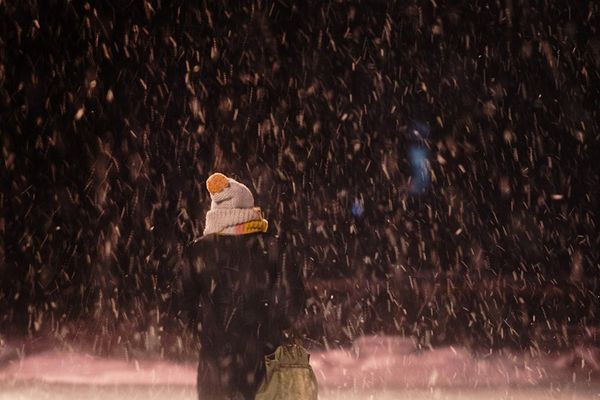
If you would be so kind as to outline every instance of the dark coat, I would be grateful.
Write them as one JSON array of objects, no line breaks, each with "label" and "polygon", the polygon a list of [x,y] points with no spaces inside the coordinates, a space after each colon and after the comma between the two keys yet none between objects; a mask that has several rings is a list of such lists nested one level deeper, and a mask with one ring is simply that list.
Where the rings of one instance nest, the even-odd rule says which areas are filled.
[{"label": "dark coat", "polygon": [[207,235],[193,242],[186,251],[183,273],[186,297],[191,308],[192,320],[198,331],[201,345],[198,375],[198,390],[200,397],[213,399],[230,398],[236,393],[252,400],[264,373],[263,357],[274,351],[282,342],[284,334],[304,304],[304,291],[301,272],[301,265],[295,252],[284,248],[276,238],[267,234],[251,234],[238,236]]}]

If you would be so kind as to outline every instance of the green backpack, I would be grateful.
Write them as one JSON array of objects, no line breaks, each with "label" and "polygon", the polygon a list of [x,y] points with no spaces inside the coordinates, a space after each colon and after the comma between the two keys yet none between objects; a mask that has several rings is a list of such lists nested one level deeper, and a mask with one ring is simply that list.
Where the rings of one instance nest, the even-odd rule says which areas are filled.
[{"label": "green backpack", "polygon": [[304,348],[295,344],[290,345],[279,346],[274,353],[265,357],[266,369],[266,375],[256,395],[255,400],[318,400],[318,391],[316,377],[309,363],[309,355]]}]

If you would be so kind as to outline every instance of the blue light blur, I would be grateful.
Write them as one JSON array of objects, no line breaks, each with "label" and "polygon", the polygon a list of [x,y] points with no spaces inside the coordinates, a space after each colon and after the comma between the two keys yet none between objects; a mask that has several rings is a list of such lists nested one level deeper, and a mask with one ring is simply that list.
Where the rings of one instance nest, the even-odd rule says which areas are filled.
[{"label": "blue light blur", "polygon": [[412,172],[410,190],[411,193],[420,193],[428,186],[430,178],[428,164],[428,153],[427,149],[419,146],[413,146],[409,148],[409,160]]},{"label": "blue light blur", "polygon": [[363,201],[357,198],[355,198],[353,203],[352,206],[352,215],[357,218],[363,217],[362,216],[364,212],[364,206]]}]

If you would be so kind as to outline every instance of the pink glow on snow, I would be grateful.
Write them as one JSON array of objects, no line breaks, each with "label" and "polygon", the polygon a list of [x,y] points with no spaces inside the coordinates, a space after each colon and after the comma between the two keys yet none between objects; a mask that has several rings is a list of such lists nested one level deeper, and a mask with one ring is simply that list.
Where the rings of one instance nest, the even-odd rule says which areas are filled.
[{"label": "pink glow on snow", "polygon": [[[492,356],[476,359],[464,349],[451,347],[441,348],[431,351],[415,351],[409,339],[389,337],[368,337],[358,339],[351,350],[336,350],[312,355],[312,363],[321,385],[326,387],[349,388],[357,390],[438,387],[481,387],[515,385],[523,386],[536,385],[548,379],[548,373],[561,374],[553,362],[548,365],[548,360],[528,361],[523,357],[512,360],[507,357]],[[545,367],[541,367],[542,361],[546,363]]]},{"label": "pink glow on snow", "polygon": [[178,385],[193,385],[196,381],[196,370],[194,366],[180,364],[164,361],[130,361],[100,358],[86,354],[69,352],[49,351],[30,356],[23,359],[10,362],[6,368],[0,370],[0,380],[37,380],[49,383],[89,384],[155,384]]},{"label": "pink glow on snow", "polygon": [[[404,389],[441,387],[473,388],[503,386],[534,386],[556,381],[570,381],[574,378],[580,382],[597,380],[600,372],[597,350],[589,349],[552,357],[547,356],[531,357],[527,353],[479,356],[475,357],[465,349],[449,347],[432,350],[416,351],[411,341],[405,338],[371,336],[357,339],[351,348],[311,353],[311,362],[321,388],[358,390]],[[101,358],[82,353],[53,350],[49,350],[11,361],[0,367],[0,381],[40,381],[50,383],[85,384],[99,385],[129,384],[196,385],[196,367],[192,364],[183,364],[162,360],[147,360],[131,361]]]}]

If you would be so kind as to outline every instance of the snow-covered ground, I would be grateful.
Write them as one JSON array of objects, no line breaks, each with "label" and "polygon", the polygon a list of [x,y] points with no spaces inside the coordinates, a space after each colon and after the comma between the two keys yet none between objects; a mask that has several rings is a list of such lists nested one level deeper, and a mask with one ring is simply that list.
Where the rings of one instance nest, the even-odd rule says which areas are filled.
[{"label": "snow-covered ground", "polygon": [[[415,399],[600,399],[600,372],[597,349],[581,349],[553,356],[509,353],[493,354],[476,357],[464,349],[448,347],[427,351],[416,351],[409,339],[373,336],[358,339],[351,349],[313,352],[311,362],[319,381],[322,400]],[[165,399],[172,400],[195,399],[195,366],[191,364],[179,364],[162,360],[142,360],[130,361],[115,359],[104,359],[80,352],[49,350],[14,359],[0,366],[0,399],[58,399]]]},{"label": "snow-covered ground", "polygon": [[[385,391],[366,391],[360,392],[345,390],[324,390],[320,396],[320,400],[454,400],[544,400],[548,399],[565,400],[591,400],[600,398],[600,388],[557,389],[547,388],[503,388],[473,389],[416,389]],[[108,399],[147,400],[196,400],[194,387],[190,386],[164,385],[87,385],[51,384],[40,382],[24,382],[16,384],[12,383],[0,387],[0,400],[77,400],[81,399],[94,400]]]}]

